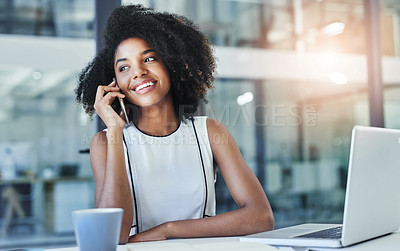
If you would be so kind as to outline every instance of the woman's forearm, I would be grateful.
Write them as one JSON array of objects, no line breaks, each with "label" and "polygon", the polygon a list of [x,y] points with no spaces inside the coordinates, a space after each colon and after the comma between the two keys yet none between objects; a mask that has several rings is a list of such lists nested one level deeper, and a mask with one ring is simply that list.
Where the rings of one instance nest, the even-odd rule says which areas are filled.
[{"label": "woman's forearm", "polygon": [[103,183],[100,191],[101,195],[99,198],[99,206],[103,206],[102,204],[106,204],[105,206],[112,206],[127,205],[129,204],[132,209],[131,197],[129,183],[126,171],[125,165],[125,161],[123,149],[123,144],[122,133],[115,133],[110,130],[107,134],[107,152],[106,165]]},{"label": "woman's forearm", "polygon": [[208,218],[183,220],[164,223],[158,226],[133,236],[129,240],[129,242],[135,242],[159,240],[164,240],[168,238],[189,238],[206,237],[229,236],[235,236],[251,234],[264,231],[272,230],[274,227],[274,219],[272,211],[269,205],[264,205],[260,204],[247,205],[239,209]]},{"label": "woman's forearm", "polygon": [[274,220],[272,211],[269,207],[263,208],[251,206],[247,206],[242,208],[215,216],[211,217],[193,220],[186,220],[170,222],[166,223],[165,230],[167,238],[190,238],[199,237],[222,236],[234,236],[251,234],[264,231],[272,230],[274,227]]},{"label": "woman's forearm", "polygon": [[121,230],[120,241],[122,243],[126,243],[128,239],[131,227],[133,216],[132,200],[128,178],[125,166],[122,132],[109,130],[106,135],[106,138],[102,139],[106,141],[106,151],[103,153],[106,155],[105,162],[105,166],[102,174],[99,179],[96,179],[96,190],[95,203],[96,207],[105,208],[109,208],[113,207],[118,208],[122,208],[124,211]]}]

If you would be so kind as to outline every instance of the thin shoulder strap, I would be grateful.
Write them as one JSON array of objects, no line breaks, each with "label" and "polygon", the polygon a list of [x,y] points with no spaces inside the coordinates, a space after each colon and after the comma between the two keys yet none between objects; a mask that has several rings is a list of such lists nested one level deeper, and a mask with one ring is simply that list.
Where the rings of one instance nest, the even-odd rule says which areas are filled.
[{"label": "thin shoulder strap", "polygon": [[125,145],[126,150],[127,160],[129,168],[130,177],[132,189],[134,203],[135,219],[135,223],[137,223],[130,228],[132,228],[136,227],[137,229],[136,233],[139,233],[138,215],[137,206],[135,190],[134,185],[133,179],[131,166],[128,149],[125,139],[124,134],[123,137],[123,141]]},{"label": "thin shoulder strap", "polygon": [[192,123],[194,132],[196,138],[199,151],[201,161],[203,172],[205,184],[205,194],[206,194],[205,198],[205,202],[203,212],[203,218],[206,217],[208,217],[208,215],[206,215],[206,211],[208,196],[208,190],[206,174],[204,164],[202,153],[199,140],[198,137],[193,117],[190,118],[190,119]]}]

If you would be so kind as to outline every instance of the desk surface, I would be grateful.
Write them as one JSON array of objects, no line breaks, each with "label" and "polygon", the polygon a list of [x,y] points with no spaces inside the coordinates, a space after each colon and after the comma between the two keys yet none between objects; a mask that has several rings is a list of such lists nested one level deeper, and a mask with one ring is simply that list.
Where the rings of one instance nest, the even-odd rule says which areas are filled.
[{"label": "desk surface", "polygon": [[[259,243],[239,242],[237,237],[209,238],[179,239],[162,241],[138,243],[129,243],[125,245],[119,245],[116,251],[138,251],[143,250],[150,251],[154,250],[169,251],[197,251],[201,250],[214,251],[220,251],[224,250],[228,251],[238,251],[243,250],[247,251],[260,250],[271,251],[275,250],[296,251],[330,251],[334,250],[343,251],[398,251],[400,248],[400,230],[392,234],[345,248],[338,249],[304,248],[290,248],[284,247],[276,249],[276,248]],[[78,251],[78,248],[62,248],[60,249],[50,249],[47,251]]]}]

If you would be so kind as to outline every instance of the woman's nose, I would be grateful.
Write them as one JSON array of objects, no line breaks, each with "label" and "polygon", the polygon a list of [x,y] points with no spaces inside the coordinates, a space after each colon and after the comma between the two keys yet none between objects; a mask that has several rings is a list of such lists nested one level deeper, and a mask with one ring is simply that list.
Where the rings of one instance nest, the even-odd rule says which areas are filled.
[{"label": "woman's nose", "polygon": [[141,65],[139,65],[134,68],[132,79],[136,79],[140,78],[146,75],[147,73],[147,69]]}]

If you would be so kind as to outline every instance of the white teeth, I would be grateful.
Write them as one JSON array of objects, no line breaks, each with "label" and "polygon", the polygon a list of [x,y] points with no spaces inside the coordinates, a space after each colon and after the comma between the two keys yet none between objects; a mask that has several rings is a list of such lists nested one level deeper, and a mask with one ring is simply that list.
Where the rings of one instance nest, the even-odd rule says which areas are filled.
[{"label": "white teeth", "polygon": [[155,82],[149,82],[145,83],[139,86],[135,89],[135,91],[139,91],[144,88],[151,86],[155,84]]}]

